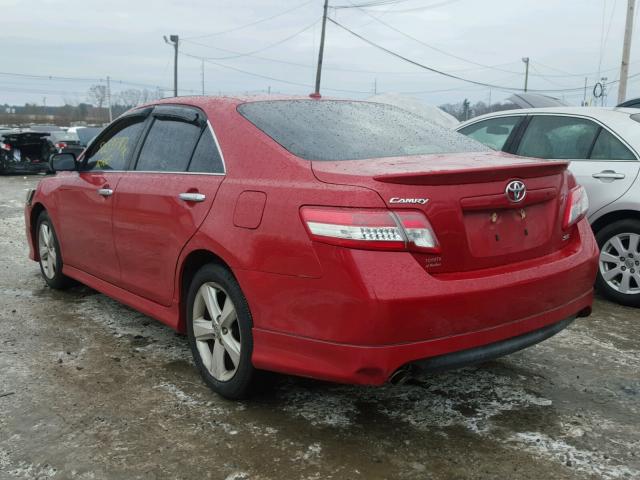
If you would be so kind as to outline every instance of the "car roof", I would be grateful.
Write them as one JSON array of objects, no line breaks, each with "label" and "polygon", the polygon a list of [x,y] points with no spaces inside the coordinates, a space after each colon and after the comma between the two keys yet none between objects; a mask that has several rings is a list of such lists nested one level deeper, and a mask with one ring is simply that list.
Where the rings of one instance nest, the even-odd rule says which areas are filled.
[{"label": "car roof", "polygon": [[511,115],[551,114],[559,114],[591,117],[597,119],[604,121],[608,119],[618,120],[638,113],[637,109],[630,108],[610,107],[551,107],[547,108],[534,108],[507,110],[489,113],[471,119],[460,124],[458,128],[466,125],[471,124],[483,119]]}]

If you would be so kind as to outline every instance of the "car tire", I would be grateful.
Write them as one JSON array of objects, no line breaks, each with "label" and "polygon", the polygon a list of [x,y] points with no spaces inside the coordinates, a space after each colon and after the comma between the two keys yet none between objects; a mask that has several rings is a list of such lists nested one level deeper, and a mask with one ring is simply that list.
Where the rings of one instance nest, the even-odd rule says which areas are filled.
[{"label": "car tire", "polygon": [[600,249],[599,266],[596,281],[596,289],[608,299],[626,306],[640,307],[640,220],[627,219],[612,223],[599,230],[596,234],[596,239]]},{"label": "car tire", "polygon": [[39,216],[36,225],[34,243],[38,252],[39,264],[42,276],[49,287],[56,289],[64,289],[69,287],[72,283],[71,279],[62,273],[63,265],[62,255],[56,233],[53,225],[46,211],[42,211]]},{"label": "car tire", "polygon": [[221,265],[212,263],[204,266],[194,275],[189,288],[187,298],[187,333],[190,346],[196,366],[206,384],[215,392],[228,399],[243,399],[253,393],[260,382],[259,378],[261,373],[254,368],[251,361],[253,348],[252,327],[252,319],[248,304],[235,277],[228,269]]}]

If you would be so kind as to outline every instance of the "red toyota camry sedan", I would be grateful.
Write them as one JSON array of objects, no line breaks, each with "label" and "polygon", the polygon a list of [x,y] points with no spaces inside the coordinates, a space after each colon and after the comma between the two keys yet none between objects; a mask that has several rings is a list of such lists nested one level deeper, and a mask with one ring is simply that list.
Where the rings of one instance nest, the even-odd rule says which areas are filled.
[{"label": "red toyota camry sedan", "polygon": [[365,102],[298,98],[247,99],[198,97],[171,99],[131,110],[108,126],[77,159],[71,153],[53,156],[54,177],[46,178],[28,195],[25,216],[31,258],[39,263],[44,280],[51,288],[62,288],[77,280],[186,334],[199,372],[213,390],[228,398],[246,397],[265,370],[341,382],[379,385],[415,367],[434,372],[502,356],[544,340],[591,311],[592,288],[597,266],[597,247],[585,216],[589,200],[562,162],[523,158],[493,151],[457,133],[432,125],[411,113],[386,105]]}]

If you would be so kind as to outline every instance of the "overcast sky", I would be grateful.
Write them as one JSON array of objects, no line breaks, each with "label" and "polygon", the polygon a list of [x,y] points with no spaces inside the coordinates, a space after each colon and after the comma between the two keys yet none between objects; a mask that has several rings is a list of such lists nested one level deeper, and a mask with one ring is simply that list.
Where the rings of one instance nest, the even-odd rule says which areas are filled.
[{"label": "overcast sky", "polygon": [[[323,0],[152,0],[0,0],[2,19],[2,64],[0,78],[0,103],[21,104],[28,102],[51,105],[72,101],[85,101],[88,87],[108,75],[114,79],[113,92],[127,88],[171,88],[173,80],[173,49],[163,41],[163,35],[180,34],[180,50],[187,55],[210,58],[205,65],[205,91],[209,94],[227,94],[260,91],[307,94],[313,90]],[[329,8],[331,17],[364,37],[420,63],[476,81],[517,88],[524,83],[522,56],[531,58],[530,90],[583,87],[586,73],[591,90],[599,69],[610,81],[618,79],[627,0],[403,0],[366,10]],[[327,29],[323,93],[333,96],[363,98],[372,94],[376,82],[378,92],[411,92],[430,103],[457,102],[467,97],[473,101],[501,100],[510,94],[503,91],[476,86],[422,70],[383,52],[329,23]],[[201,92],[201,59],[179,56],[180,95]],[[631,74],[640,72],[640,30],[632,43]],[[549,93],[576,104],[582,100],[582,91]],[[631,80],[628,97],[640,96],[640,76]],[[364,4],[372,0],[330,0],[330,5]],[[71,79],[40,79],[6,74],[61,76]],[[610,87],[609,104],[614,104],[617,97],[617,85]],[[244,28],[237,28],[283,12],[289,12]],[[419,39],[422,44],[399,32]]]}]

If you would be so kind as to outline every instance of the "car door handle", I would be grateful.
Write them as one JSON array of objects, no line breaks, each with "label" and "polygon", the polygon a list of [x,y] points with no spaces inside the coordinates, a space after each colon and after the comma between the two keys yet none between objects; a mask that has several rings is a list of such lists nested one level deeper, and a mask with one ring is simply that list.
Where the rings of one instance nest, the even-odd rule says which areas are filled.
[{"label": "car door handle", "polygon": [[101,188],[97,190],[98,194],[104,197],[108,197],[112,195],[113,195],[113,190],[108,188]]},{"label": "car door handle", "polygon": [[625,178],[625,174],[616,172],[614,171],[606,170],[601,172],[592,174],[592,177],[598,179],[612,179],[614,180],[619,179],[623,179]]},{"label": "car door handle", "polygon": [[199,193],[190,192],[186,192],[184,193],[180,193],[179,196],[180,199],[186,202],[202,202],[206,199],[206,195]]}]

